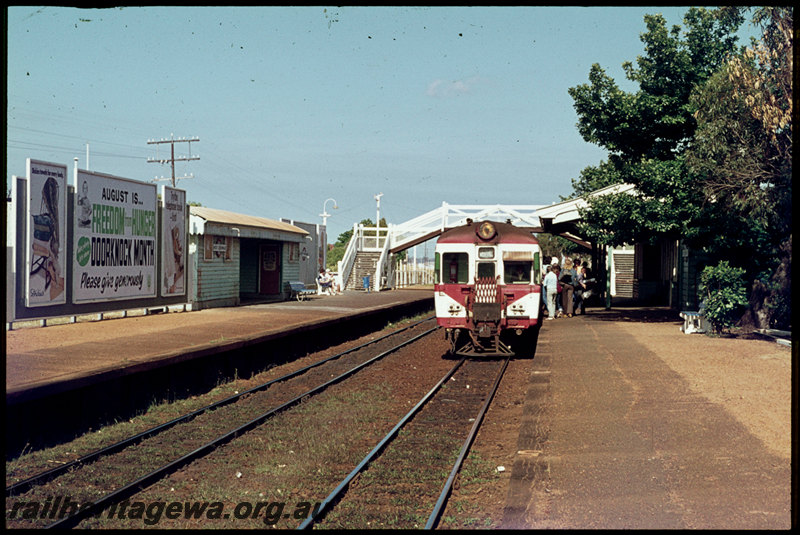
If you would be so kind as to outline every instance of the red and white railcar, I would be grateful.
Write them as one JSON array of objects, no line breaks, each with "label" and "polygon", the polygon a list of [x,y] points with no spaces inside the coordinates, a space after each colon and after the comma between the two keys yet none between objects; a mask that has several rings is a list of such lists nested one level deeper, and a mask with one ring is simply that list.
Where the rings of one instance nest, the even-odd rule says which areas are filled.
[{"label": "red and white railcar", "polygon": [[435,252],[435,310],[438,324],[443,327],[453,353],[463,355],[495,356],[524,353],[529,350],[532,338],[540,326],[542,301],[541,270],[541,253],[538,241],[530,231],[505,223],[487,221],[475,222],[468,220],[466,225],[444,231],[437,241]]}]

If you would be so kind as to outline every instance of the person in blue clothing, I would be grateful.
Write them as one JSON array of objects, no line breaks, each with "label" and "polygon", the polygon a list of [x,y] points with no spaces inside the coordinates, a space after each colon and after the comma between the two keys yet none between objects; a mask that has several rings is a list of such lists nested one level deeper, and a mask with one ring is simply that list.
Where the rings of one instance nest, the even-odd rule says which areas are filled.
[{"label": "person in blue clothing", "polygon": [[545,298],[548,311],[548,315],[547,320],[551,320],[555,319],[556,311],[557,310],[556,301],[558,294],[557,290],[559,267],[556,265],[552,265],[544,279],[543,284],[545,292]]}]

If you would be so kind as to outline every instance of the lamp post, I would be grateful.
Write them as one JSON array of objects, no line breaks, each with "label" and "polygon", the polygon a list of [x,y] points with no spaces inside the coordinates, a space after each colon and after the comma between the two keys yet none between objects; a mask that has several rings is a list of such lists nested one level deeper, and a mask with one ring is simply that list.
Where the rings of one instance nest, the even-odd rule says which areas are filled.
[{"label": "lamp post", "polygon": [[383,193],[379,193],[374,196],[375,200],[377,201],[376,222],[376,227],[379,227],[380,223],[380,198],[384,195]]},{"label": "lamp post", "polygon": [[332,198],[329,198],[324,201],[323,206],[323,211],[320,215],[323,219],[323,226],[321,243],[322,247],[322,269],[326,268],[327,254],[327,218],[331,215],[327,213],[326,207],[328,202],[331,201],[333,202],[333,209],[338,209],[336,200]]}]

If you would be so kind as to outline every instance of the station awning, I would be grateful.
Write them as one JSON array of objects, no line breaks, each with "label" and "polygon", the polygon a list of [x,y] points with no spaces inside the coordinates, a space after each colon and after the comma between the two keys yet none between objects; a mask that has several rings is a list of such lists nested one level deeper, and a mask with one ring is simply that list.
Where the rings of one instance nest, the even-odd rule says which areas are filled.
[{"label": "station awning", "polygon": [[229,236],[243,238],[266,239],[281,241],[298,242],[302,241],[309,233],[299,227],[283,222],[267,218],[242,214],[204,207],[190,206],[190,234],[205,234],[221,236]]},{"label": "station awning", "polygon": [[586,198],[612,194],[625,193],[634,194],[634,186],[630,184],[617,184],[591,192],[587,195],[558,203],[539,209],[536,214],[541,221],[543,232],[561,235],[574,242],[582,245],[586,244],[577,234],[577,226],[581,219],[578,211],[588,205]]}]

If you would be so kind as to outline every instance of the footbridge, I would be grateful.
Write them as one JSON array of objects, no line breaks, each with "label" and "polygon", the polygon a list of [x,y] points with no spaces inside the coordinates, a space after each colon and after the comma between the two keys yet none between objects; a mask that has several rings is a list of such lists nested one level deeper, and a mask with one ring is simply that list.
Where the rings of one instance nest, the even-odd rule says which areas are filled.
[{"label": "footbridge", "polygon": [[391,224],[387,227],[365,227],[361,225],[354,225],[353,234],[342,260],[338,263],[338,270],[343,288],[362,288],[362,279],[369,275],[369,287],[376,291],[394,286],[394,265],[393,256],[402,251],[437,237],[445,230],[465,224],[468,218],[475,221],[483,220],[508,221],[518,227],[530,229],[531,233],[543,231],[537,211],[549,205],[453,205],[443,202],[442,206],[401,224]]},{"label": "footbridge", "polygon": [[342,260],[338,265],[341,288],[362,288],[362,279],[369,275],[369,286],[376,291],[394,286],[394,254],[439,236],[444,230],[465,224],[468,218],[474,221],[487,220],[509,222],[519,227],[528,229],[532,232],[545,232],[559,235],[590,250],[593,246],[578,236],[577,226],[580,222],[580,210],[589,206],[586,198],[625,193],[631,195],[639,195],[632,184],[617,184],[599,189],[580,197],[548,205],[453,205],[443,202],[440,207],[401,224],[378,228],[355,225],[353,235]]}]

